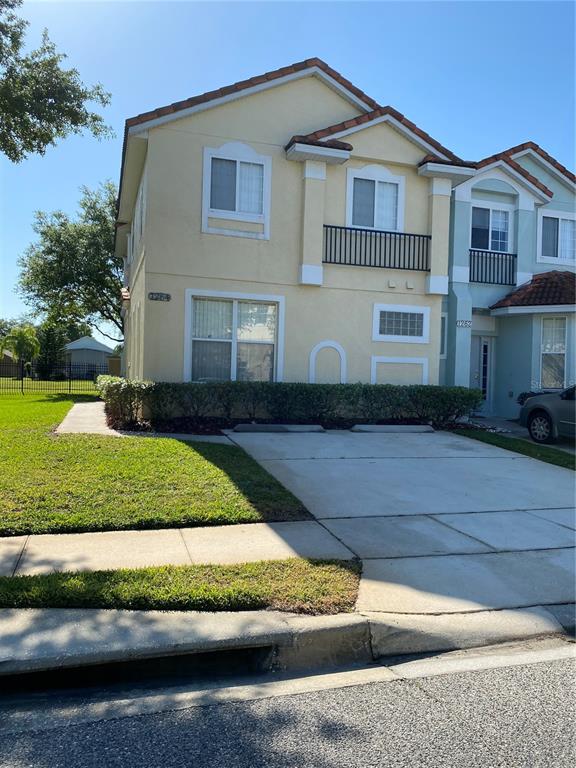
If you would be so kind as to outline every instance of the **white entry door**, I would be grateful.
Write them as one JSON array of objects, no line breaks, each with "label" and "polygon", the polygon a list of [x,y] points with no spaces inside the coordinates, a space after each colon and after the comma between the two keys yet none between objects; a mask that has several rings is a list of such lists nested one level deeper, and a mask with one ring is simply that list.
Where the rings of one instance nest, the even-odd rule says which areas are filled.
[{"label": "white entry door", "polygon": [[485,337],[472,334],[471,343],[470,388],[481,389],[483,396],[483,404],[481,410],[483,412],[490,411],[491,406],[492,340],[490,337]]}]

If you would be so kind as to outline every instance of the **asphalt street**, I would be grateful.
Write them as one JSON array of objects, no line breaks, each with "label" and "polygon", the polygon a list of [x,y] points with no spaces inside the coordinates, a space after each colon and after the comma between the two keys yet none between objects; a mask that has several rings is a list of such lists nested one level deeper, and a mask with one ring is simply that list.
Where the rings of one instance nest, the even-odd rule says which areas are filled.
[{"label": "asphalt street", "polygon": [[[112,768],[192,766],[196,768],[356,768],[410,766],[453,767],[573,767],[576,756],[574,717],[576,666],[574,659],[562,658],[550,661],[407,679],[400,677],[383,681],[251,700],[170,709],[170,699],[155,713],[122,716],[122,707],[111,716],[86,723],[71,715],[69,723],[55,717],[53,724],[39,727],[37,717],[15,718],[9,697],[3,700],[1,712],[8,713],[0,740],[0,765],[4,768]],[[44,694],[35,700],[35,708],[50,707],[51,694]]]}]

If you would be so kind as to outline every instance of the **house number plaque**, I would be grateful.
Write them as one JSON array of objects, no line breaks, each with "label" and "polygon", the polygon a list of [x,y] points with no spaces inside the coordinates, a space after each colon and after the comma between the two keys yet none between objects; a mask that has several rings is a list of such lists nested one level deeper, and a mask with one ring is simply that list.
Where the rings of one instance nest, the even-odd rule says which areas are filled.
[{"label": "house number plaque", "polygon": [[171,296],[169,293],[157,292],[148,292],[148,299],[154,301],[160,301],[167,302],[171,300]]},{"label": "house number plaque", "polygon": [[467,328],[471,328],[472,326],[472,321],[470,320],[457,320],[456,323],[456,327]]}]

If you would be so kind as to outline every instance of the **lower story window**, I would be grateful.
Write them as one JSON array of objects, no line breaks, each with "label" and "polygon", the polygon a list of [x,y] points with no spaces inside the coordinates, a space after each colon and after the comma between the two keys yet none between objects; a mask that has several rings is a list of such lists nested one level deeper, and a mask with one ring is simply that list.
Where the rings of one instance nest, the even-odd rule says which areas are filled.
[{"label": "lower story window", "polygon": [[207,298],[193,298],[192,361],[192,381],[274,381],[277,322],[277,304],[247,300]]},{"label": "lower story window", "polygon": [[429,330],[430,308],[405,305],[395,305],[375,304],[373,310],[373,328],[372,341],[404,342],[413,343],[429,343]]},{"label": "lower story window", "polygon": [[562,317],[543,318],[542,325],[541,364],[541,385],[543,389],[562,389],[565,385],[566,326],[566,318]]}]

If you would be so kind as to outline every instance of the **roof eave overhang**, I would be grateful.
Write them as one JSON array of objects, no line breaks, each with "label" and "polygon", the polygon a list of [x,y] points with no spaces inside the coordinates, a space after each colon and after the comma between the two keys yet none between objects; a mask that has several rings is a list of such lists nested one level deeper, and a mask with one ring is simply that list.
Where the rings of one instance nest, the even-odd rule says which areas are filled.
[{"label": "roof eave overhang", "polygon": [[426,162],[419,167],[418,172],[420,176],[432,178],[446,178],[456,183],[460,183],[473,177],[476,173],[476,169],[471,167],[444,164],[442,163]]},{"label": "roof eave overhang", "polygon": [[503,307],[491,310],[491,316],[504,316],[517,315],[540,314],[563,314],[576,312],[576,307],[572,304],[559,304],[557,305],[537,305],[513,306]]},{"label": "roof eave overhang", "polygon": [[328,164],[333,164],[340,165],[346,162],[350,158],[351,152],[348,150],[337,149],[329,147],[324,147],[316,145],[295,142],[286,148],[286,156],[288,160],[297,161],[302,162],[308,160],[324,162]]}]

